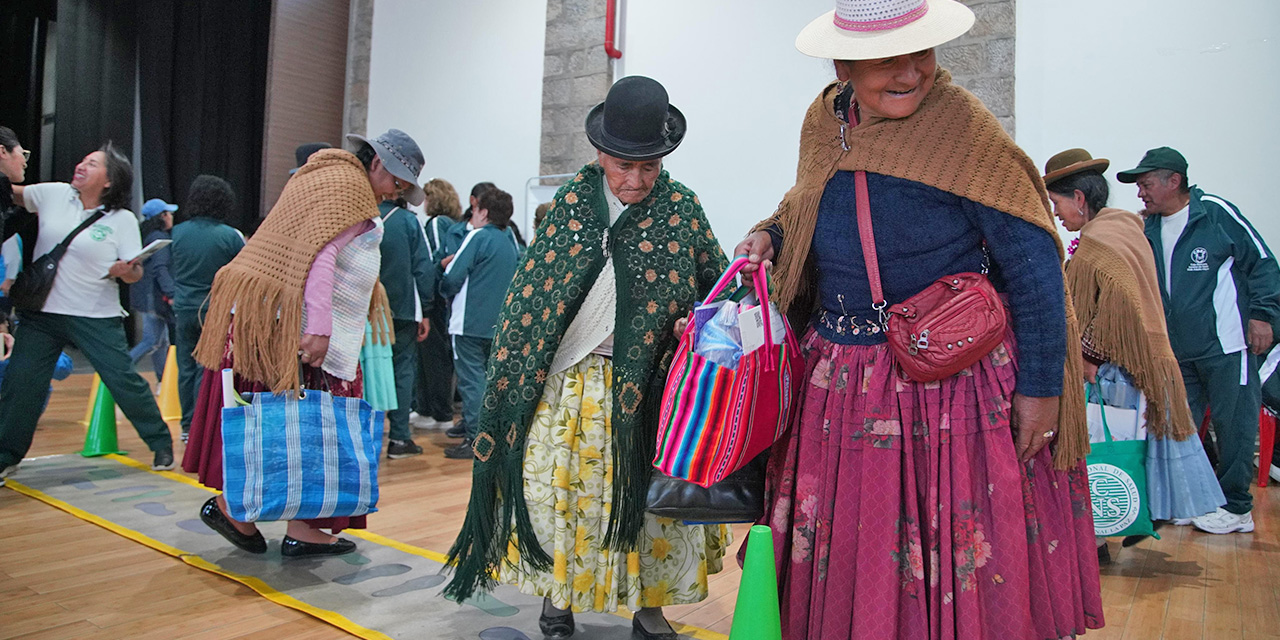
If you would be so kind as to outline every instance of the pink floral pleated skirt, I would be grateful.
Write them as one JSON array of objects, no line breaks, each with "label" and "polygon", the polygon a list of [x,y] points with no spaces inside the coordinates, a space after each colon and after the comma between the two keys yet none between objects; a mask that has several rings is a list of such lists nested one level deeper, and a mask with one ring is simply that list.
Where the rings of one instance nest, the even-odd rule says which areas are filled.
[{"label": "pink floral pleated skirt", "polygon": [[885,639],[1041,640],[1073,637],[1103,625],[1100,586],[1085,464],[1065,472],[1053,469],[1049,447],[1025,464],[1017,463],[1009,416],[1016,371],[1013,335],[982,360],[956,375],[934,383],[917,383],[902,377],[887,346],[835,345],[810,330],[803,343],[807,377],[797,424],[773,449],[765,523],[773,529],[785,637],[792,640]]}]

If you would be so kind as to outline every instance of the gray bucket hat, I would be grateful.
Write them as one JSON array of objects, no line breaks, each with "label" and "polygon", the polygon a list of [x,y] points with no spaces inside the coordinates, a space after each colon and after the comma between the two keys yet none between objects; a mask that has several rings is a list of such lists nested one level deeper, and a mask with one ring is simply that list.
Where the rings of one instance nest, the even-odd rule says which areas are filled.
[{"label": "gray bucket hat", "polygon": [[407,133],[394,128],[372,139],[356,134],[347,134],[347,139],[353,142],[367,144],[372,147],[386,169],[394,176],[413,185],[413,189],[404,196],[410,204],[419,205],[426,199],[424,193],[417,180],[425,161],[419,146]]}]

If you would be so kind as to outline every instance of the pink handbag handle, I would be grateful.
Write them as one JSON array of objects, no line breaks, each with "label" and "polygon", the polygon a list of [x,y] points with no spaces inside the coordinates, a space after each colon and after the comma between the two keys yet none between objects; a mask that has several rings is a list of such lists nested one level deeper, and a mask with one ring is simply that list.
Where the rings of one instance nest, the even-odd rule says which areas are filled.
[{"label": "pink handbag handle", "polygon": [[775,370],[777,365],[772,334],[772,323],[768,291],[768,282],[763,263],[753,276],[757,295],[760,300],[763,324],[764,344],[764,370],[771,372]]},{"label": "pink handbag handle", "polygon": [[729,266],[702,303],[704,305],[710,304],[714,299],[724,291],[745,266],[749,263],[749,259],[745,254],[740,256],[736,256]]},{"label": "pink handbag handle", "polygon": [[[764,365],[766,371],[773,371],[776,367],[776,355],[773,348],[772,324],[769,309],[768,283],[764,265],[762,263],[753,276],[753,282],[761,304],[765,345]],[[710,304],[714,299],[724,291],[733,280],[750,261],[746,255],[735,256],[731,264],[702,303],[704,305]],[[694,329],[692,323],[686,327],[686,333]]]}]

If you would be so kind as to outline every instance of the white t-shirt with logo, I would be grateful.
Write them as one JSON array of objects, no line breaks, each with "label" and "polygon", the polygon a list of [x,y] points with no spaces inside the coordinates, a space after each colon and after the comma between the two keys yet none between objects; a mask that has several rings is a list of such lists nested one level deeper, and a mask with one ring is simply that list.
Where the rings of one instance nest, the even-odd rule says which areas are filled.
[{"label": "white t-shirt with logo", "polygon": [[1189,218],[1189,205],[1173,215],[1161,217],[1161,235],[1165,272],[1166,276],[1165,281],[1166,292],[1171,295],[1172,254],[1176,243],[1185,228]]},{"label": "white t-shirt with logo", "polygon": [[[114,263],[123,257],[136,255],[141,249],[139,225],[136,216],[128,209],[118,209],[107,214],[81,233],[72,241],[60,262],[52,289],[43,308],[43,312],[94,318],[120,317],[126,315],[119,301],[119,286],[114,278],[103,278]],[[96,210],[84,210],[77,191],[67,183],[43,183],[26,186],[23,195],[25,208],[38,215],[38,238],[35,244],[33,256],[37,258],[49,252]]]}]

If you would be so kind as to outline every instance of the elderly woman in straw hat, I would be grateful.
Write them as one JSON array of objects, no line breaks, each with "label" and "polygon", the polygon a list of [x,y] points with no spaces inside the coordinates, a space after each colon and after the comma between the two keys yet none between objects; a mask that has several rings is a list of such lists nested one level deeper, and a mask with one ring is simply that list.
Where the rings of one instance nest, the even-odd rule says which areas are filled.
[{"label": "elderly woman in straw hat", "polygon": [[[1108,207],[1109,186],[1103,174],[1110,161],[1094,158],[1085,149],[1066,150],[1047,160],[1043,179],[1056,216],[1068,231],[1078,231],[1065,272],[1082,335],[1085,382],[1097,382],[1100,375],[1139,390],[1146,407],[1144,414],[1147,443],[1147,482],[1151,519],[1183,521],[1209,513],[1226,502],[1198,437],[1188,406],[1179,366],[1170,346],[1152,250],[1144,234],[1142,220],[1135,213]],[[1104,539],[1098,538],[1099,562],[1111,561]],[[1124,540],[1124,547],[1138,543],[1146,536],[1130,536]]]},{"label": "elderly woman in straw hat", "polygon": [[618,81],[586,118],[586,133],[599,155],[558,191],[509,288],[492,347],[475,455],[471,498],[464,526],[449,555],[458,568],[445,593],[459,601],[502,580],[544,600],[539,626],[547,638],[567,638],[575,632],[573,611],[614,611],[621,605],[635,610],[633,638],[676,640],[660,607],[701,601],[708,596],[707,574],[719,571],[729,532],[723,525],[686,525],[644,513],[665,371],[677,344],[675,329],[696,302],[708,293],[728,264],[695,194],[662,170],[662,159],[682,142],[687,125],[659,82],[634,75]]},{"label": "elderly woman in straw hat", "polygon": [[[1039,171],[980,102],[937,66],[934,48],[965,33],[975,20],[971,10],[952,0],[843,0],[804,29],[795,42],[802,54],[833,60],[838,81],[823,88],[807,113],[802,130],[797,184],[734,252],[775,264],[775,298],[797,325],[810,327],[802,343],[808,370],[796,421],[772,453],[765,521],[774,531],[785,636],[794,638],[1063,638],[1102,626],[1102,610],[1084,457],[1089,450],[1079,349],[1075,321],[1063,282],[1062,252]],[[1005,329],[986,333],[990,351],[973,353],[966,369],[923,383],[904,374],[905,357],[887,347],[884,318],[942,277],[962,272],[986,291],[993,284],[1007,303]],[[944,345],[917,335],[916,353],[969,348],[967,340]],[[867,263],[879,265],[874,287]],[[990,285],[977,276],[989,270]]]}]

